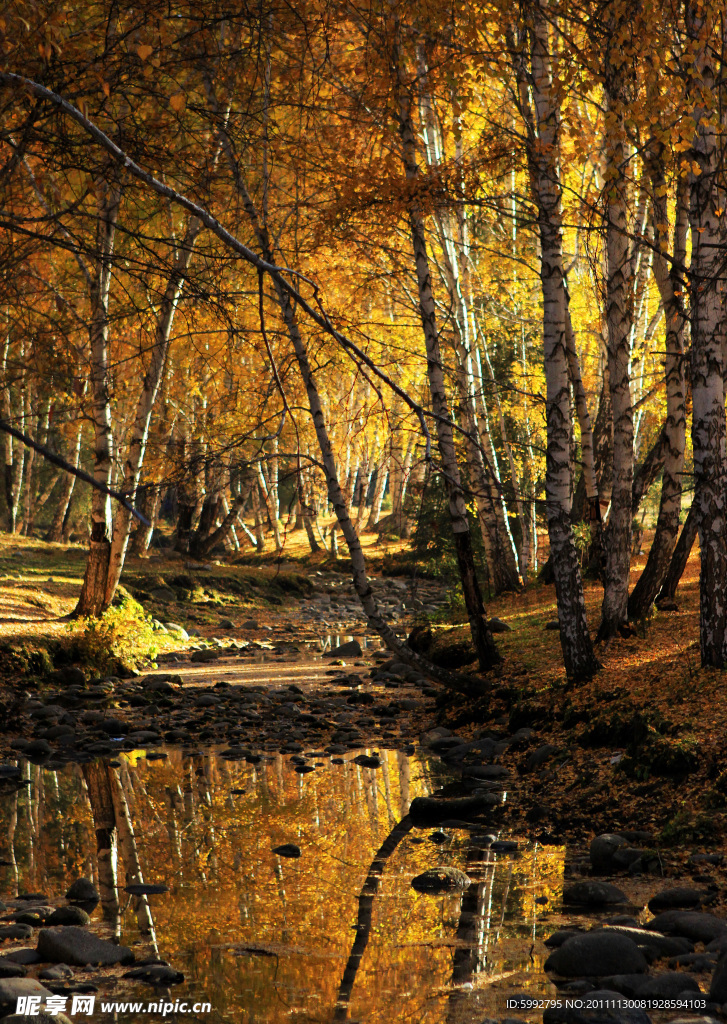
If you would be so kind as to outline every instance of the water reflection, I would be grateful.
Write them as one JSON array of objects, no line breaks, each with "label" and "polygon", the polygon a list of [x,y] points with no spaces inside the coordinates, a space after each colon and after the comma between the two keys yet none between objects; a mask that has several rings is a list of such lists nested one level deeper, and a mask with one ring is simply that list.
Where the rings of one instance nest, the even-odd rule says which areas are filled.
[{"label": "water reflection", "polygon": [[[314,771],[278,754],[254,765],[229,754],[168,750],[166,759],[147,760],[143,752],[120,754],[117,761],[70,765],[57,772],[20,762],[22,780],[31,782],[0,797],[0,835],[7,836],[0,868],[1,896],[34,890],[60,897],[75,877],[92,877],[103,899],[98,910],[140,957],[155,950],[186,976],[173,998],[198,997],[212,1002],[215,1019],[273,1024],[295,1018],[302,1021],[426,1022],[456,1024],[484,1016],[506,1017],[505,996],[512,990],[552,991],[543,971],[537,899],[555,903],[562,883],[563,849],[525,846],[516,857],[494,854],[476,833],[453,829],[439,846],[429,839],[432,829],[414,828],[407,812],[413,797],[431,794],[448,780],[439,760],[382,750],[379,770],[354,764],[355,750],[338,764],[321,754],[307,758]],[[439,864],[464,869],[473,882],[464,895],[427,896],[411,890],[411,877]],[[127,897],[123,886],[165,882],[171,890],[166,895]],[[300,846],[300,858],[279,857],[273,850],[284,843]]]}]

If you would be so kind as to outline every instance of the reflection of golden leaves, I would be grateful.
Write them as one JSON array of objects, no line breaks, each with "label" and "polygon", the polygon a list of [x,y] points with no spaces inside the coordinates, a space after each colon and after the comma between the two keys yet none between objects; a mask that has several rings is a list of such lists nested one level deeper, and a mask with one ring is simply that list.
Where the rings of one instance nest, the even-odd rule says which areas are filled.
[{"label": "reflection of golden leaves", "polygon": [[142,44],[137,47],[137,53],[141,60],[146,61],[153,51],[153,47],[148,44]]},{"label": "reflection of golden leaves", "polygon": [[344,958],[338,955],[317,950],[305,949],[301,947],[278,944],[258,944],[222,944],[213,946],[210,948],[229,950],[238,956],[249,955],[274,956],[278,957],[293,956],[305,956],[320,959],[335,959],[340,960]]}]

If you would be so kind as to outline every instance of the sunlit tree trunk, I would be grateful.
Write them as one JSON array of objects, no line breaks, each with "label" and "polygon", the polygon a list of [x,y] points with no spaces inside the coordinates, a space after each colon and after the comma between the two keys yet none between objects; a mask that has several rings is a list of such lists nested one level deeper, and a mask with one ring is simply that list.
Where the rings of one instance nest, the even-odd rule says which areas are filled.
[{"label": "sunlit tree trunk", "polygon": [[[196,239],[201,229],[201,223],[193,216],[188,223],[186,232],[177,252],[173,269],[168,279],[155,327],[155,339],[149,355],[149,364],[138,399],[124,467],[122,488],[133,504],[144,459],[152,413],[157,399],[167,356],[173,323]],[[102,608],[107,608],[112,602],[122,571],[131,529],[131,513],[123,506],[118,506],[114,519],[107,576]]]},{"label": "sunlit tree trunk", "polygon": [[[521,588],[513,551],[505,534],[500,498],[501,485],[484,454],[476,412],[469,309],[462,279],[463,269],[469,259],[466,219],[463,210],[457,222],[457,238],[449,210],[435,212],[435,220],[442,257],[441,273],[448,293],[451,307],[452,340],[455,359],[455,380],[457,396],[458,421],[464,432],[464,444],[470,490],[474,495],[488,570],[495,594]],[[419,89],[427,162],[432,168],[440,167],[443,157],[440,136],[428,90],[428,71],[424,52],[421,46],[418,53]]]},{"label": "sunlit tree trunk", "polygon": [[[543,299],[543,332],[546,387],[547,452],[546,457],[546,507],[552,566],[555,581],[561,644],[567,676],[576,681],[590,678],[598,667],[588,629],[579,560],[573,539],[571,520],[572,479],[570,457],[572,429],[566,332],[567,303],[563,267],[561,194],[559,160],[559,110],[553,87],[550,60],[548,0],[541,0],[534,4],[530,44],[533,113],[525,94],[521,102],[528,132],[528,156],[532,189],[537,206],[541,256],[541,280]],[[521,96],[526,92],[521,81]]]},{"label": "sunlit tree trunk", "polygon": [[[143,884],[144,880],[133,827],[125,794],[116,769],[106,766],[107,775],[124,866],[127,884]],[[141,934],[148,938],[154,950],[158,954],[157,942],[154,923],[147,895],[135,897],[136,905],[136,914]]]},{"label": "sunlit tree trunk", "polygon": [[[433,412],[436,417],[438,444],[459,571],[473,642],[481,668],[486,670],[499,662],[500,658],[487,625],[484,606],[475,567],[473,550],[447,398],[423,216],[416,199],[412,198],[408,205],[410,234],[415,259],[419,306],[427,357],[427,371]],[[398,123],[402,146],[402,158],[407,181],[414,182],[418,176],[415,135],[412,119],[412,101],[402,77],[397,39],[393,44],[392,63],[397,79]]]}]

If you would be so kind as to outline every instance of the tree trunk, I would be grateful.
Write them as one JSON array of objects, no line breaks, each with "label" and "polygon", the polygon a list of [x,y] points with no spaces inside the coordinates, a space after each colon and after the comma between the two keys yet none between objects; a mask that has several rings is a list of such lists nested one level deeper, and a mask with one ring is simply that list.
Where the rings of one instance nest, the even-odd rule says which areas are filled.
[{"label": "tree trunk", "polygon": [[[124,469],[122,490],[128,495],[130,502],[134,501],[144,459],[152,413],[157,400],[170,342],[172,327],[195,242],[201,229],[201,222],[192,216],[188,222],[184,238],[175,257],[174,266],[167,282],[155,328],[155,338],[150,354],[149,364],[138,399]],[[110,606],[121,576],[131,529],[131,512],[120,504],[115,514],[103,604],[104,609]]]},{"label": "tree trunk", "polygon": [[118,881],[118,846],[115,813],[106,767],[100,761],[82,765],[82,770],[90,801],[96,837],[99,890],[103,919],[117,924],[119,916],[119,907],[117,887]]},{"label": "tree trunk", "polygon": [[140,493],[137,489],[137,495],[141,494],[141,500],[136,502],[149,522],[149,527],[139,522],[132,534],[129,542],[131,554],[137,557],[145,556],[150,545],[157,522],[162,499],[161,486],[157,484],[148,484]]},{"label": "tree trunk", "polygon": [[687,31],[692,41],[701,40],[695,61],[695,78],[692,88],[695,98],[694,117],[696,132],[691,158],[699,167],[701,173],[692,175],[689,218],[692,247],[690,272],[691,330],[692,437],[695,483],[694,499],[700,544],[700,641],[702,665],[723,668],[727,654],[727,526],[725,522],[727,489],[727,461],[725,457],[725,415],[722,340],[724,286],[721,281],[724,237],[724,213],[717,182],[721,161],[713,113],[702,105],[701,94],[712,96],[716,87],[709,28],[705,21],[704,8],[690,0],[685,11]]},{"label": "tree trunk", "polygon": [[376,470],[376,481],[369,515],[365,529],[370,532],[377,526],[381,515],[381,509],[388,476],[388,460],[383,450],[381,459],[377,465]]},{"label": "tree trunk", "polygon": [[628,598],[631,546],[632,516],[631,506],[633,475],[633,411],[629,374],[632,311],[630,302],[632,261],[628,235],[628,199],[625,167],[628,155],[624,122],[626,103],[623,66],[615,64],[611,51],[614,42],[610,37],[606,40],[605,85],[608,111],[615,124],[606,134],[606,163],[612,177],[607,184],[606,217],[606,256],[607,260],[606,309],[608,340],[608,365],[613,424],[613,483],[610,512],[604,538],[605,549],[604,593],[598,639],[605,640],[628,628]]},{"label": "tree trunk", "polygon": [[260,554],[265,548],[265,538],[262,523],[260,501],[260,490],[258,481],[256,477],[252,487],[252,500],[254,523],[255,541],[257,550]]},{"label": "tree trunk", "polygon": [[[476,411],[469,308],[462,279],[468,258],[465,218],[461,212],[457,227],[460,236],[455,240],[451,216],[448,211],[436,211],[435,217],[443,259],[442,273],[450,300],[457,398],[458,420],[464,432],[464,444],[469,486],[474,496],[490,576],[495,594],[521,589],[513,550],[498,520],[501,485],[483,451]],[[442,148],[428,90],[426,59],[421,45],[418,51],[419,84],[427,161],[430,166],[436,168],[440,165]]]},{"label": "tree trunk", "polygon": [[629,617],[636,620],[644,618],[649,611],[670,566],[679,528],[686,432],[684,360],[684,334],[685,314],[680,298],[682,269],[686,263],[688,208],[687,179],[678,178],[672,268],[666,258],[667,243],[663,225],[667,224],[667,187],[662,163],[659,159],[652,167],[654,239],[654,273],[661,294],[666,320],[666,343],[665,376],[667,403],[667,417],[665,427],[665,454],[659,512],[655,532],[646,565],[629,598]]},{"label": "tree trunk", "polygon": [[[433,412],[436,417],[438,444],[459,571],[472,638],[480,665],[483,670],[491,668],[501,660],[487,625],[484,605],[476,572],[469,525],[457,458],[445,384],[423,217],[416,198],[409,201],[409,226],[416,267],[419,306],[427,357],[427,371]],[[398,78],[398,122],[402,145],[402,157],[407,181],[414,182],[418,177],[415,134],[411,114],[411,99],[401,79],[398,46],[395,42],[391,61]]]},{"label": "tree trunk", "polygon": [[[389,648],[402,660],[449,687],[469,695],[486,692],[486,687],[478,681],[464,680],[453,674],[435,667],[419,656],[397,637],[381,614],[368,579],[365,560],[359,538],[346,506],[338,478],[334,454],[323,411],[321,400],[291,299],[280,283],[274,279],[276,297],[288,335],[294,350],[306,393],[319,448],[329,496],[351,557],[353,584],[369,623]],[[261,223],[230,146],[223,140],[223,146],[228,155],[238,191],[265,260],[272,261],[272,250],[266,226]],[[491,636],[487,630],[487,635],[494,647]]]},{"label": "tree trunk", "polygon": [[561,644],[567,677],[575,681],[588,680],[598,668],[587,623],[579,560],[574,543],[570,518],[572,483],[569,453],[572,431],[566,329],[567,304],[563,268],[561,193],[559,159],[560,114],[551,75],[547,0],[541,0],[533,6],[533,26],[531,32],[531,64],[535,109],[532,113],[523,101],[528,135],[528,157],[531,185],[537,207],[541,255],[541,279],[543,299],[543,330],[546,391],[547,452],[546,459],[546,511],[557,602]]},{"label": "tree trunk", "polygon": [[698,519],[696,507],[693,503],[674,549],[669,567],[656,600],[657,607],[667,601],[671,602],[675,599],[677,588],[685,569],[698,532]]},{"label": "tree trunk", "polygon": [[257,478],[259,486],[259,492],[263,499],[270,523],[273,534],[275,546],[278,553],[282,550],[283,546],[280,530],[279,520],[276,514],[277,511],[271,486],[270,489],[264,475],[259,461],[256,465]]},{"label": "tree trunk", "polygon": [[[94,431],[94,479],[108,489],[112,482],[113,460],[113,435],[109,394],[108,309],[116,225],[121,197],[121,192],[116,185],[104,183],[99,201],[97,228],[97,264],[91,288],[91,313],[90,336],[91,361],[90,376],[92,391],[92,415]],[[105,609],[106,586],[111,550],[111,506],[109,496],[94,488],[91,497],[91,533],[88,558],[81,592],[74,615],[97,616]]]}]

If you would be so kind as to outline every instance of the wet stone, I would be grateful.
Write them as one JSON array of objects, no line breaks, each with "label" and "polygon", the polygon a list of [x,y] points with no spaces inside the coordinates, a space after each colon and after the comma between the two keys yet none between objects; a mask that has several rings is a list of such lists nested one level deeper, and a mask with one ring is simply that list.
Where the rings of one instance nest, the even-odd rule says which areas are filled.
[{"label": "wet stone", "polygon": [[88,964],[112,965],[119,963],[132,963],[135,957],[128,947],[117,945],[99,938],[90,932],[78,927],[68,926],[42,929],[39,934],[37,951],[40,958],[53,963],[65,963],[71,965],[84,966]]},{"label": "wet stone", "polygon": [[72,968],[65,964],[58,964],[40,971],[38,976],[40,980],[58,981],[67,980],[75,976]]},{"label": "wet stone", "polygon": [[353,759],[353,763],[363,767],[374,769],[381,767],[381,760],[377,755],[371,756],[362,754],[357,756]]},{"label": "wet stone", "polygon": [[697,993],[701,991],[697,982],[693,977],[682,972],[668,972],[649,979],[639,988],[637,994],[639,998],[659,997],[664,998],[674,998],[684,992]]},{"label": "wet stone", "polygon": [[670,910],[660,914],[646,924],[647,928],[667,934],[682,936],[692,940],[708,943],[715,939],[720,938],[727,933],[727,921],[712,914],[695,911],[688,911]]},{"label": "wet stone", "polygon": [[646,979],[643,974],[617,974],[600,978],[600,984],[606,989],[615,991],[620,993],[628,998],[634,998],[639,990],[644,984]]},{"label": "wet stone", "polygon": [[280,845],[274,848],[273,852],[282,857],[287,858],[299,858],[301,855],[301,850],[299,846],[290,843]]},{"label": "wet stone", "polygon": [[589,855],[593,870],[598,873],[608,874],[612,868],[614,855],[618,849],[628,846],[626,839],[619,835],[606,833],[594,838],[590,844]]},{"label": "wet stone", "polygon": [[124,887],[124,891],[134,896],[157,895],[169,892],[169,887],[163,883],[132,883]]},{"label": "wet stone", "polygon": [[58,908],[46,919],[45,923],[51,926],[65,926],[74,925],[84,927],[90,923],[90,917],[84,910],[77,906],[69,906]]},{"label": "wet stone", "polygon": [[570,929],[560,929],[545,939],[544,944],[550,948],[558,948],[564,944],[569,939],[579,934],[582,934],[582,930]]},{"label": "wet stone", "polygon": [[608,883],[589,880],[575,883],[567,887],[563,893],[563,902],[568,905],[599,906],[628,903],[627,898],[623,892],[615,886]]},{"label": "wet stone", "polygon": [[565,977],[596,976],[624,973],[641,973],[647,971],[647,962],[643,953],[631,939],[616,932],[600,931],[576,936],[568,940],[546,960],[545,969]]},{"label": "wet stone", "polygon": [[628,926],[616,925],[609,927],[609,931],[616,932],[629,938],[636,943],[639,947],[644,948],[653,956],[657,958],[687,954],[693,951],[693,944],[689,939],[682,937],[666,936],[658,932],[642,929],[637,926]]},{"label": "wet stone", "polygon": [[502,800],[501,796],[486,793],[466,797],[452,798],[417,797],[412,801],[409,812],[415,824],[438,824],[442,821],[449,818],[456,818],[465,820],[480,816],[493,808],[501,804]]},{"label": "wet stone", "polygon": [[413,878],[411,885],[418,892],[428,894],[439,894],[453,892],[462,892],[470,886],[470,879],[463,871],[450,867],[440,867],[430,869]]},{"label": "wet stone", "polygon": [[3,957],[3,960],[22,965],[32,965],[40,962],[40,957],[35,949],[28,947],[21,948],[12,950]]},{"label": "wet stone", "polygon": [[707,895],[703,890],[685,887],[674,887],[661,891],[649,900],[648,907],[653,913],[674,909],[692,909],[698,907]]},{"label": "wet stone", "polygon": [[709,992],[709,997],[710,1001],[722,1004],[727,1003],[727,957],[722,956],[715,968],[711,981]]},{"label": "wet stone", "polygon": [[0,927],[0,940],[13,939],[27,939],[31,937],[33,929],[29,924],[14,924]]},{"label": "wet stone", "polygon": [[27,973],[27,968],[19,964],[6,961],[5,958],[0,958],[0,979],[5,978],[9,978],[24,977]]},{"label": "wet stone", "polygon": [[362,649],[358,640],[353,640],[343,644],[336,648],[324,652],[323,657],[331,657],[335,658],[350,657],[357,657],[362,655]]},{"label": "wet stone", "polygon": [[153,964],[138,967],[126,972],[123,977],[142,982],[154,986],[166,986],[179,984],[184,981],[184,974],[175,970],[168,965],[164,964]]},{"label": "wet stone", "polygon": [[0,1012],[7,1012],[16,1008],[18,998],[25,996],[40,996],[44,998],[51,994],[38,980],[26,978],[5,978],[0,980]]}]

